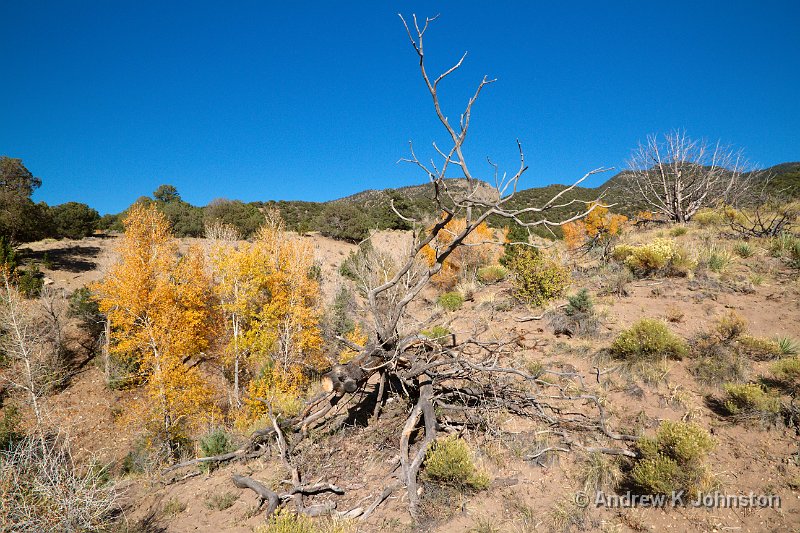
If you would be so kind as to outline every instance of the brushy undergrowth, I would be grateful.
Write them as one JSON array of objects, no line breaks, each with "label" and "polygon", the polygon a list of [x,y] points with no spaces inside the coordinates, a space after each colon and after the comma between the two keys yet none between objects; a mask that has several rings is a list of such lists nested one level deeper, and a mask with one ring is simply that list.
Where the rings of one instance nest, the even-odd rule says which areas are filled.
[{"label": "brushy undergrowth", "polygon": [[619,334],[612,344],[610,351],[614,357],[632,362],[636,362],[648,360],[655,360],[661,358],[680,359],[688,353],[688,348],[685,342],[670,331],[664,322],[654,319],[642,319]]},{"label": "brushy undergrowth", "polygon": [[724,411],[730,416],[742,418],[774,418],[781,412],[781,406],[780,399],[767,391],[760,385],[755,383],[730,383],[723,386],[725,394],[722,404]]},{"label": "brushy undergrowth", "polygon": [[465,440],[455,436],[449,436],[434,441],[427,451],[424,464],[424,478],[430,481],[455,487],[461,489],[465,489],[477,491],[487,489],[490,481],[487,474],[479,470],[474,463],[470,449]]},{"label": "brushy undergrowth", "polygon": [[542,252],[534,248],[524,247],[512,253],[508,253],[503,259],[504,266],[506,266],[511,274],[514,287],[514,295],[523,302],[536,306],[540,306],[563,295],[570,283],[570,271],[555,260],[547,256]]},{"label": "brushy undergrowth", "polygon": [[464,297],[458,292],[446,292],[441,295],[438,299],[438,304],[443,308],[448,311],[455,311],[461,308],[464,302]]},{"label": "brushy undergrowth", "polygon": [[705,462],[709,453],[715,446],[715,442],[705,429],[695,424],[679,422],[663,421],[659,427],[654,437],[645,437],[639,440],[638,447],[641,456],[635,463],[630,473],[631,480],[636,488],[643,494],[669,494],[679,491],[684,491],[691,496],[701,492],[711,484],[711,477],[709,469]]},{"label": "brushy undergrowth", "polygon": [[477,270],[477,278],[480,283],[485,284],[493,284],[505,280],[508,276],[508,270],[504,267],[500,265],[490,265],[482,267]]}]

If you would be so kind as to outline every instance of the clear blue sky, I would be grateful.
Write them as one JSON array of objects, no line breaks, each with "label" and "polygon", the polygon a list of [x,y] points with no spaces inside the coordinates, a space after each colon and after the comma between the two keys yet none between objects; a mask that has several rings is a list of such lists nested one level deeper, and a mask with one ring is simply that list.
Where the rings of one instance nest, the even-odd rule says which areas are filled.
[{"label": "clear blue sky", "polygon": [[44,182],[34,199],[56,204],[72,200],[85,202],[103,212],[118,212],[162,183],[175,184],[185,200],[202,206],[214,198],[327,200],[370,188],[397,187],[425,180],[414,168],[396,164],[412,138],[421,152],[442,136],[418,73],[416,60],[396,13],[442,14],[428,35],[427,46],[432,69],[443,68],[469,50],[465,67],[441,89],[449,116],[455,117],[483,73],[498,78],[474,108],[472,140],[466,145],[476,168],[484,169],[487,154],[512,171],[515,163],[515,137],[523,142],[530,166],[524,186],[571,181],[594,167],[623,165],[632,147],[649,133],[685,127],[691,135],[722,140],[744,147],[751,159],[765,166],[800,158],[800,4],[797,0],[746,2],[499,2],[475,1],[419,3],[378,1],[340,2],[4,1],[0,10],[0,154],[22,158],[28,168]]}]

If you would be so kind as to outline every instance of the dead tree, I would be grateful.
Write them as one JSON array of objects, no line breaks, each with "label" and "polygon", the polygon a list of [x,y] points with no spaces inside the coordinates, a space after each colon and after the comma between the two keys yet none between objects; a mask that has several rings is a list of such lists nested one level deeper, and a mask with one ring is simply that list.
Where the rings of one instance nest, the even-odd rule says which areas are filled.
[{"label": "dead tree", "polygon": [[[501,410],[540,420],[559,441],[559,450],[579,449],[633,455],[626,447],[594,446],[591,441],[626,441],[634,438],[610,430],[602,405],[597,396],[588,393],[579,373],[545,370],[534,376],[503,362],[512,356],[521,339],[482,340],[480,330],[457,342],[439,343],[420,335],[420,327],[409,326],[407,308],[439,272],[448,258],[478,226],[491,217],[506,219],[530,230],[536,226],[557,226],[584,216],[599,203],[562,200],[567,193],[591,175],[606,169],[593,170],[540,206],[508,208],[526,167],[521,143],[517,142],[519,165],[513,175],[500,178],[491,166],[495,181],[488,195],[486,182],[478,179],[463,152],[474,105],[484,88],[495,81],[484,76],[455,125],[442,112],[439,89],[442,82],[459,69],[466,56],[434,79],[428,73],[423,39],[435,17],[420,25],[415,15],[410,24],[401,17],[436,114],[450,141],[446,148],[433,143],[436,160],[425,163],[418,158],[412,145],[409,161],[423,171],[429,179],[431,196],[443,215],[431,225],[420,224],[398,211],[397,215],[415,224],[412,244],[400,260],[393,264],[381,256],[366,267],[361,279],[367,314],[372,322],[371,341],[365,347],[339,339],[359,354],[346,364],[336,365],[322,377],[326,391],[309,401],[298,416],[253,434],[247,446],[224,456],[196,459],[168,468],[165,473],[206,462],[230,461],[259,455],[275,439],[294,486],[302,486],[299,475],[289,462],[284,434],[296,441],[313,429],[327,426],[343,404],[351,407],[365,401],[368,386],[377,392],[373,421],[390,395],[398,396],[410,409],[399,435],[400,454],[391,480],[366,509],[354,509],[345,514],[367,518],[393,491],[405,487],[412,516],[417,514],[418,503],[417,477],[429,445],[439,433],[472,426],[486,412]],[[565,220],[548,220],[549,211],[580,203],[581,212]],[[439,240],[449,222],[457,217],[465,220],[464,229]],[[420,260],[425,246],[434,246],[434,260]],[[273,509],[274,496],[251,486]],[[451,171],[467,186],[456,189],[448,178]],[[303,510],[302,493],[295,507]],[[558,380],[545,379],[545,374],[557,375]],[[236,486],[249,486],[239,477]]]},{"label": "dead tree", "polygon": [[756,176],[741,151],[716,143],[692,139],[684,132],[677,130],[664,135],[660,138],[654,135],[648,136],[645,143],[639,145],[630,158],[627,171],[622,176],[622,186],[632,198],[645,203],[647,208],[663,215],[671,221],[682,223],[689,221],[700,208],[724,203],[734,205],[747,194]]}]

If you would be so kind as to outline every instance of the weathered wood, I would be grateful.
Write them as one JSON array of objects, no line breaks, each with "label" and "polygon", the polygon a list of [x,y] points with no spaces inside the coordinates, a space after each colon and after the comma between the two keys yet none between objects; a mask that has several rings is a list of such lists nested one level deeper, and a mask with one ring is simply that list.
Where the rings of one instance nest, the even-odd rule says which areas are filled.
[{"label": "weathered wood", "polygon": [[267,516],[271,515],[277,508],[280,503],[280,498],[278,494],[272,491],[263,484],[249,477],[233,474],[232,479],[234,484],[237,488],[253,490],[261,499],[261,505],[264,501],[268,502],[268,505],[266,513]]}]

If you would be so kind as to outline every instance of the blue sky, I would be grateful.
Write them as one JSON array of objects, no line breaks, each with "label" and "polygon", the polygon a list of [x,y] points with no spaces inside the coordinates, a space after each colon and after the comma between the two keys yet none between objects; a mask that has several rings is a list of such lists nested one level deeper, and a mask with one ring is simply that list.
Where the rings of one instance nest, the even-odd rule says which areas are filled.
[{"label": "blue sky", "polygon": [[483,74],[498,78],[476,105],[467,150],[475,168],[490,170],[483,162],[488,155],[512,172],[516,165],[515,138],[522,140],[530,167],[523,180],[524,187],[574,180],[596,166],[623,166],[631,149],[649,133],[685,127],[692,136],[720,139],[744,148],[750,158],[764,166],[800,159],[800,3],[795,0],[779,2],[540,2],[177,2],[70,1],[4,2],[0,10],[0,54],[3,76],[0,91],[0,154],[19,157],[44,184],[33,198],[55,204],[72,200],[86,202],[103,213],[120,211],[164,182],[176,185],[185,200],[202,205],[215,198],[328,200],[369,188],[397,187],[425,181],[414,168],[398,163],[411,139],[422,154],[442,135],[397,13],[441,14],[425,40],[432,71],[445,67],[469,50],[465,66],[440,89],[447,113],[455,118]]}]

